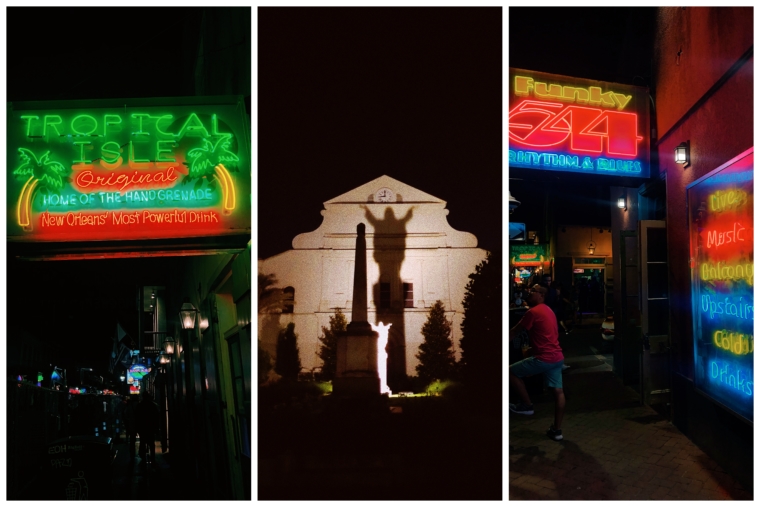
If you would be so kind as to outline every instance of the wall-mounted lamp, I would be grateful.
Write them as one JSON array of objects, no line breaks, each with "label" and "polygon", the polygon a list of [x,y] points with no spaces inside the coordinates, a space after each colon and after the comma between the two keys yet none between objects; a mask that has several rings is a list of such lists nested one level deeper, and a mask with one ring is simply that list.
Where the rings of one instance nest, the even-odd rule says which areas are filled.
[{"label": "wall-mounted lamp", "polygon": [[689,140],[678,145],[675,149],[675,162],[684,166],[684,169],[690,165],[690,145]]},{"label": "wall-mounted lamp", "polygon": [[162,345],[164,350],[166,354],[171,355],[173,354],[174,350],[174,346],[175,342],[171,336],[166,336],[164,340]]},{"label": "wall-mounted lamp", "polygon": [[618,208],[625,210],[627,210],[627,206],[626,199],[623,195],[623,197],[619,197],[617,200],[617,204]]},{"label": "wall-mounted lamp", "polygon": [[595,242],[593,242],[593,229],[592,227],[590,231],[591,233],[591,240],[588,246],[588,253],[593,256],[596,246]]},{"label": "wall-mounted lamp", "polygon": [[510,215],[521,203],[511,195],[511,192],[508,192],[509,196],[509,209]]},{"label": "wall-mounted lamp", "polygon": [[198,310],[190,303],[189,298],[185,298],[185,300],[179,312],[180,316],[180,320],[182,324],[183,329],[187,330],[190,329],[194,329],[195,325],[196,314],[198,313]]}]

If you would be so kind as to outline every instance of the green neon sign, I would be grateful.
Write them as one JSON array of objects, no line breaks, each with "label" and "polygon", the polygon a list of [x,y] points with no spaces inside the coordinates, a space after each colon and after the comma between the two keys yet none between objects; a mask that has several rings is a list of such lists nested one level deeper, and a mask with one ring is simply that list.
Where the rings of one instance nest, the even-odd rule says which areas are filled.
[{"label": "green neon sign", "polygon": [[8,129],[7,172],[9,239],[70,240],[208,236],[250,231],[251,184],[250,127],[240,99],[221,99],[190,98],[8,104]]}]

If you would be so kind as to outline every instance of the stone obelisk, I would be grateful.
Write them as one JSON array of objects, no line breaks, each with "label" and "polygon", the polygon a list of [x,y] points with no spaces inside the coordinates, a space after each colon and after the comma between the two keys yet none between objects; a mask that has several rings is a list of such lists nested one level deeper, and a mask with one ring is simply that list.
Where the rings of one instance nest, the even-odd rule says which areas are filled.
[{"label": "stone obelisk", "polygon": [[357,227],[357,233],[355,255],[355,264],[351,321],[348,325],[345,333],[340,334],[337,338],[337,364],[336,375],[333,385],[333,394],[340,396],[348,396],[352,397],[380,395],[380,382],[377,366],[377,347],[378,333],[373,330],[367,319],[367,256],[365,232],[365,225],[361,222]]}]

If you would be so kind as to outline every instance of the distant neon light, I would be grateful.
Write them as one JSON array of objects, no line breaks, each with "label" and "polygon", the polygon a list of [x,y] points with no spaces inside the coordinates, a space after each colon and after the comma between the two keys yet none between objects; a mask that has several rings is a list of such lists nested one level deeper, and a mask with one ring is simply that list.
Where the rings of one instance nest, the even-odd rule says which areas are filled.
[{"label": "distant neon light", "polygon": [[378,375],[380,379],[380,384],[381,394],[387,393],[390,394],[391,392],[387,385],[387,361],[388,355],[386,349],[388,342],[388,331],[392,324],[384,325],[382,321],[377,325],[371,324],[372,329],[378,333],[377,352],[378,364],[377,362]]}]

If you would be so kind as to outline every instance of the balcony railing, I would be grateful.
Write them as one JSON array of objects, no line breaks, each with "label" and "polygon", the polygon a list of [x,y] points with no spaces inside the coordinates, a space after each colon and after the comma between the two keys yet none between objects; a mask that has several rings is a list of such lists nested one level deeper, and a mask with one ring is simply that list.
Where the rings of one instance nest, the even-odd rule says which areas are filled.
[{"label": "balcony railing", "polygon": [[167,334],[166,330],[162,332],[144,332],[142,343],[142,353],[147,354],[159,354],[163,349],[163,343]]}]

